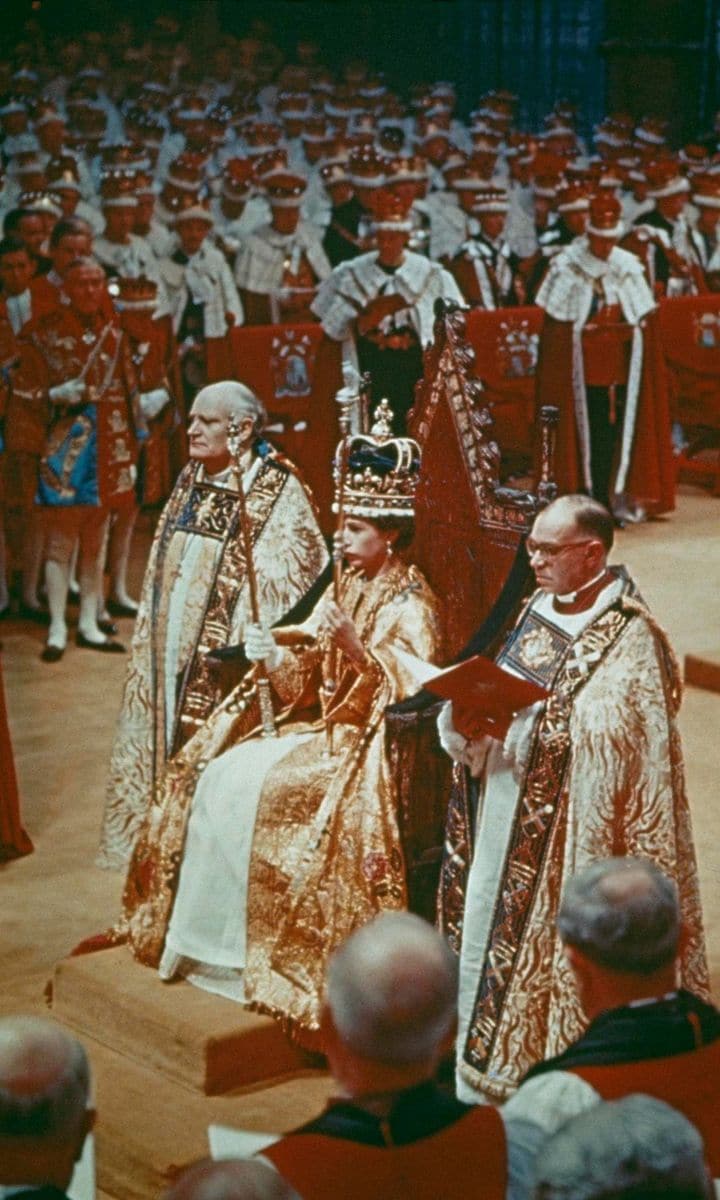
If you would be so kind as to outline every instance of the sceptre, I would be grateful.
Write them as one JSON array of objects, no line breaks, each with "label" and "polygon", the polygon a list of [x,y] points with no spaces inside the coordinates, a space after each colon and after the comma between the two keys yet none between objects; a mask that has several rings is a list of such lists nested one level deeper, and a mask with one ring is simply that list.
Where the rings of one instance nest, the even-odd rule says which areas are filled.
[{"label": "sceptre", "polygon": [[345,360],[342,365],[343,387],[336,393],[336,401],[340,409],[338,422],[341,438],[334,466],[337,502],[337,522],[333,542],[333,597],[335,602],[339,604],[343,560],[342,539],[344,518],[345,487],[347,468],[347,442],[352,420],[352,410],[357,408],[360,396],[360,376],[351,362]]},{"label": "sceptre", "polygon": [[[242,449],[239,435],[240,427],[237,418],[230,417],[228,423],[227,444],[238,473],[238,500],[241,534],[249,588],[251,618],[254,624],[260,624],[257,579],[254,562],[252,538],[245,493],[243,486]],[[262,731],[262,737],[277,737],[275,723],[270,681],[265,663],[261,661],[256,664],[256,674]]]},{"label": "sceptre", "polygon": [[[333,538],[333,600],[339,606],[342,580],[343,556],[343,534],[346,478],[347,472],[347,446],[351,423],[351,411],[358,406],[360,376],[351,362],[345,360],[342,365],[343,387],[336,393],[336,401],[340,408],[338,422],[341,438],[333,465],[333,472],[335,481],[337,522]],[[334,650],[330,656],[330,672],[323,682],[323,688],[327,708],[337,687],[336,673],[338,668],[338,655]],[[325,722],[326,742],[325,757],[333,757],[333,724],[326,718]]]}]

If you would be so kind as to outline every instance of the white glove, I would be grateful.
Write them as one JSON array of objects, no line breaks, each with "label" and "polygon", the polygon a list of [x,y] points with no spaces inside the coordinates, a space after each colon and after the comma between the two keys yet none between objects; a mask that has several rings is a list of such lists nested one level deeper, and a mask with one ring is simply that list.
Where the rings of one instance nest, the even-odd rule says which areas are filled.
[{"label": "white glove", "polygon": [[245,632],[245,653],[250,662],[264,662],[267,671],[275,670],[283,659],[283,650],[275,642],[271,632],[265,627],[255,624],[249,624]]},{"label": "white glove", "polygon": [[166,388],[160,387],[145,393],[141,393],[139,399],[140,407],[143,417],[147,420],[155,418],[170,401],[170,395]]},{"label": "white glove", "polygon": [[470,740],[456,730],[452,720],[452,703],[448,702],[443,707],[438,715],[437,724],[440,742],[447,754],[456,762],[462,763],[469,768],[473,777],[477,777],[482,771],[492,740],[489,736],[483,736],[476,740]]},{"label": "white glove", "polygon": [[437,720],[437,725],[440,743],[445,752],[455,761],[464,762],[464,753],[469,740],[458,732],[454,727],[452,719],[452,702],[447,702],[440,710]]},{"label": "white glove", "polygon": [[84,381],[80,379],[72,379],[50,388],[49,393],[50,400],[55,403],[64,403],[72,405],[79,405],[83,401],[86,390],[86,386]]}]

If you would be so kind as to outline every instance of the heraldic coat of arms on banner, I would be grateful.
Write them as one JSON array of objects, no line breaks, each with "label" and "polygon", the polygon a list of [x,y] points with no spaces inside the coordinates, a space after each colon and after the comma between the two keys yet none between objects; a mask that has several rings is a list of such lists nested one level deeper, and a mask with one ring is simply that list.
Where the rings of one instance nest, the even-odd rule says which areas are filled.
[{"label": "heraldic coat of arms on banner", "polygon": [[720,312],[704,312],[694,316],[695,336],[695,342],[697,346],[708,349],[720,349]]},{"label": "heraldic coat of arms on banner", "polygon": [[290,328],[281,330],[273,339],[271,349],[271,368],[273,377],[275,398],[305,398],[311,395],[313,388],[314,369],[317,346],[315,340],[307,333],[302,333]]},{"label": "heraldic coat of arms on banner", "polygon": [[500,324],[497,345],[497,357],[501,370],[501,374],[506,378],[520,378],[529,377],[535,374],[538,358],[539,334],[531,332],[528,320],[509,319]]}]

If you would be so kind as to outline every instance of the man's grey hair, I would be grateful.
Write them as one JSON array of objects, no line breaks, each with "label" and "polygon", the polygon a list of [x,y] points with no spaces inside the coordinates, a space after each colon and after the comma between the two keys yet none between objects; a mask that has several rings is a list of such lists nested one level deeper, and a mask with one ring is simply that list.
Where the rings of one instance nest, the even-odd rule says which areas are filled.
[{"label": "man's grey hair", "polygon": [[301,1200],[296,1192],[270,1163],[257,1159],[205,1161],[196,1164],[183,1174],[164,1195],[164,1200]]},{"label": "man's grey hair", "polygon": [[542,1146],[535,1163],[535,1200],[638,1200],[645,1197],[662,1196],[682,1200],[709,1200],[711,1194],[701,1135],[685,1116],[661,1100],[646,1095],[634,1094],[613,1102],[602,1102],[570,1120]]},{"label": "man's grey hair", "polygon": [[676,885],[650,859],[627,857],[597,861],[570,879],[564,891],[557,919],[557,927],[564,942],[581,950],[589,959],[612,970],[642,975],[651,973],[672,962],[677,954],[681,925],[681,918]]},{"label": "man's grey hair", "polygon": [[327,971],[326,998],[338,1036],[353,1051],[370,1060],[396,1066],[422,1064],[433,1058],[454,1026],[457,1000],[457,976],[456,961],[443,937],[430,925],[419,917],[406,912],[382,914],[354,933],[331,957]]},{"label": "man's grey hair", "polygon": [[3,1139],[39,1139],[58,1140],[71,1135],[78,1127],[87,1108],[90,1083],[90,1071],[86,1052],[79,1041],[49,1021],[32,1017],[9,1017],[0,1019],[0,1157]]},{"label": "man's grey hair", "polygon": [[250,416],[253,420],[253,434],[260,435],[267,423],[267,412],[263,403],[250,388],[238,381],[227,380],[208,385],[197,394],[196,398],[203,397],[214,401],[229,419],[240,419]]}]

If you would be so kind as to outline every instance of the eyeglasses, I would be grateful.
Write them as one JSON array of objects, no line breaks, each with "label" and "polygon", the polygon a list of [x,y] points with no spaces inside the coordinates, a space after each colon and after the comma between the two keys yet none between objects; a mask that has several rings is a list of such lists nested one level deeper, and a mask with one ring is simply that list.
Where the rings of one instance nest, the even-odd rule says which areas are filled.
[{"label": "eyeglasses", "polygon": [[526,542],[526,546],[529,557],[539,555],[544,558],[551,560],[556,558],[566,550],[589,544],[597,539],[590,538],[561,544],[543,543],[535,542],[532,538],[528,538]]}]

